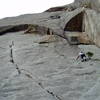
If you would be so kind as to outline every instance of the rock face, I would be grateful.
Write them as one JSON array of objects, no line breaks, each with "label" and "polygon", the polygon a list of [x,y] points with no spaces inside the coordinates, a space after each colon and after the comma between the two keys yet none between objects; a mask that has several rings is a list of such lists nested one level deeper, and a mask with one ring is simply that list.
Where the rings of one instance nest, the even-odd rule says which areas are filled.
[{"label": "rock face", "polygon": [[100,11],[100,0],[75,0],[76,3],[81,3],[91,5],[91,8],[95,10]]},{"label": "rock face", "polygon": [[[69,5],[58,7],[52,8],[44,12],[39,14],[23,15],[16,17],[9,18],[5,18],[0,20],[0,78],[0,100],[100,100],[100,49],[93,45],[70,45],[67,43],[74,44],[78,44],[82,43],[87,44],[95,44],[100,47],[100,23],[99,25],[100,19],[99,6],[97,6],[97,0],[95,0],[95,3],[91,1],[92,4],[87,5],[86,0],[75,0],[75,2]],[[76,61],[76,58],[80,50],[87,52],[91,51],[94,55],[92,59],[86,62]],[[93,3],[96,6],[92,6]]]},{"label": "rock face", "polygon": [[79,49],[77,46],[72,46],[68,45],[67,41],[59,37],[59,42],[57,39],[57,41],[45,44],[39,44],[34,41],[40,40],[41,36],[40,35],[32,34],[24,34],[24,31],[19,32],[9,33],[2,36],[0,36],[0,100],[66,100],[67,97],[67,100],[100,100],[100,62],[98,61],[90,61],[86,62],[76,61],[75,59],[77,55],[77,54],[80,50],[80,48],[85,51],[91,50],[94,54],[94,58],[97,58],[96,57],[100,59],[100,50],[96,47],[92,45],[93,46],[80,46]]},{"label": "rock face", "polygon": [[[26,30],[25,33],[31,33],[35,32],[41,34],[50,34],[50,32],[51,32],[56,35],[60,36],[68,40],[70,44],[78,44],[82,43],[89,44],[95,44],[100,47],[100,24],[99,26],[100,19],[100,15],[99,11],[100,7],[99,8],[100,2],[99,0],[75,0],[75,2],[71,4],[59,7],[57,7],[51,8],[42,13],[38,14],[26,15],[22,15],[17,17],[1,19],[0,22],[0,28],[1,26],[0,34],[3,34],[9,32],[19,31],[18,25],[20,28],[20,30]],[[73,33],[70,37],[69,37],[68,33]],[[79,33],[81,35],[73,35],[73,34],[77,34]],[[72,39],[75,38],[77,39]],[[84,37],[85,35],[85,39]]]}]

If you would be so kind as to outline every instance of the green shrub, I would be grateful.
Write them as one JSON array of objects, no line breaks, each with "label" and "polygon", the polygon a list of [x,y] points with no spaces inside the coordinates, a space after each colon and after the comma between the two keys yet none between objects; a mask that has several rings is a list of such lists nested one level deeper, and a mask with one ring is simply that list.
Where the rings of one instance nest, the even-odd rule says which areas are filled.
[{"label": "green shrub", "polygon": [[89,58],[93,57],[94,53],[91,52],[87,52],[86,54],[88,57]]}]

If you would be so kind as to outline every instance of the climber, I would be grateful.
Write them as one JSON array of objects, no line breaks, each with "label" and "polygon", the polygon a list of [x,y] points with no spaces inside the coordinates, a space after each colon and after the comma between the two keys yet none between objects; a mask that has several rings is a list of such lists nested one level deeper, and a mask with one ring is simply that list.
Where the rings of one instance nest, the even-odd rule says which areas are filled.
[{"label": "climber", "polygon": [[87,61],[87,59],[85,53],[81,51],[81,53],[80,51],[76,59],[77,61],[78,57],[79,59],[80,57],[82,62]]}]

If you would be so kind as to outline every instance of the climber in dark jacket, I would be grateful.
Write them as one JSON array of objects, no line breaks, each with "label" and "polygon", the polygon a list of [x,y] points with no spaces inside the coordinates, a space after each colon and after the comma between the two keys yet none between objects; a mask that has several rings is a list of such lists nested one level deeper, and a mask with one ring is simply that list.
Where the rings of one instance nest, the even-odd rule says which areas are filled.
[{"label": "climber in dark jacket", "polygon": [[87,60],[86,57],[85,53],[81,51],[78,55],[76,59],[77,60],[79,58],[81,58],[82,63],[83,62]]}]

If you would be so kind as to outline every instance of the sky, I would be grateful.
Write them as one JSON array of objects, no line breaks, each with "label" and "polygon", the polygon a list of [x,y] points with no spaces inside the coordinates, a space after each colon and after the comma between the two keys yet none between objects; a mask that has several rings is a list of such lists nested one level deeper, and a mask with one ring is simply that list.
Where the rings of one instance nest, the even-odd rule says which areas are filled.
[{"label": "sky", "polygon": [[0,18],[8,17],[17,16],[23,14],[24,14],[39,13],[44,11],[48,9],[49,8],[59,6],[65,5],[73,2],[75,0],[1,0],[0,3]]}]

